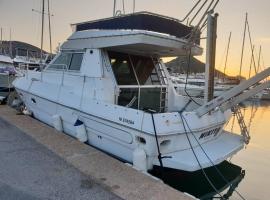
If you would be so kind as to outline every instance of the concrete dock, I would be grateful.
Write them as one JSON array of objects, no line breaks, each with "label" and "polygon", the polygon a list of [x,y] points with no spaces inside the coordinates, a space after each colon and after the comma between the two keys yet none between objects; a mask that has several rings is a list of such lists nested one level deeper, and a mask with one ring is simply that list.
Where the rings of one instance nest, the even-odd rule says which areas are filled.
[{"label": "concrete dock", "polygon": [[57,131],[51,127],[28,116],[18,115],[17,111],[4,105],[0,105],[0,199],[10,200],[63,199],[69,199],[73,200],[86,199],[124,199],[137,200],[141,199],[152,200],[188,200],[193,199],[188,196],[166,185],[160,181],[146,175],[94,148],[64,134]]}]

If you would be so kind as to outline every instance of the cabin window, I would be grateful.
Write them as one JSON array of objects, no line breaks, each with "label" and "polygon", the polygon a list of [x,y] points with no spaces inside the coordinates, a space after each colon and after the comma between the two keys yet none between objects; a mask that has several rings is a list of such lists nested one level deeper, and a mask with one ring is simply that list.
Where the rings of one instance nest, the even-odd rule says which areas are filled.
[{"label": "cabin window", "polygon": [[83,57],[83,53],[73,53],[72,56],[71,62],[69,68],[69,70],[74,70],[79,71],[81,66]]},{"label": "cabin window", "polygon": [[49,65],[48,69],[66,70],[67,70],[71,60],[72,56],[72,54],[70,53],[61,53],[54,61],[53,63]]},{"label": "cabin window", "polygon": [[131,55],[133,56],[130,56],[132,62],[138,79],[140,85],[151,85],[160,84],[158,77],[153,61],[150,57],[137,56]]},{"label": "cabin window", "polygon": [[[158,71],[159,68],[157,60],[156,61],[150,57],[126,54],[117,52],[108,52],[110,61],[115,78],[119,86],[120,92],[117,104],[123,106],[136,109],[148,111],[149,109],[154,110],[157,112],[164,112],[166,105],[166,88],[164,76],[161,80],[161,70]],[[154,66],[156,62],[157,66]]]},{"label": "cabin window", "polygon": [[110,51],[109,56],[110,60],[114,74],[115,74],[116,80],[119,85],[137,85],[137,82],[134,71],[132,66],[128,55],[127,54],[111,52]]},{"label": "cabin window", "polygon": [[83,53],[78,53],[62,52],[53,62],[53,63],[49,65],[48,69],[62,70],[66,70],[79,71],[80,69],[83,57]]}]

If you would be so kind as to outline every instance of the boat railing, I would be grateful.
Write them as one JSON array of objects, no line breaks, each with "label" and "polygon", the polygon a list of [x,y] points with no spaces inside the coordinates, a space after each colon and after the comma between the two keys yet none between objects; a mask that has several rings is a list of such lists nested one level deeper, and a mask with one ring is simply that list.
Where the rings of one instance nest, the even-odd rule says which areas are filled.
[{"label": "boat railing", "polygon": [[[164,112],[166,109],[166,101],[167,85],[118,85],[118,87],[120,91],[117,104],[122,106],[131,107],[135,108],[139,110],[144,110],[146,107],[156,111],[157,112]],[[151,98],[151,102],[149,101]]]},{"label": "boat railing", "polygon": [[41,81],[43,81],[43,75],[44,73],[48,73],[52,72],[53,73],[57,72],[57,71],[62,73],[61,78],[61,85],[63,85],[64,81],[64,75],[66,71],[69,71],[67,65],[65,64],[49,64],[48,67],[47,67],[43,70],[41,72]]}]

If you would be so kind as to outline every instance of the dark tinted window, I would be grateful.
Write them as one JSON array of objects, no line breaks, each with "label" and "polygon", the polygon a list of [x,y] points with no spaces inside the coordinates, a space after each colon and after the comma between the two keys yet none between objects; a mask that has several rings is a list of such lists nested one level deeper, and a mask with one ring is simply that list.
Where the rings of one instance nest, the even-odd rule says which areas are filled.
[{"label": "dark tinted window", "polygon": [[53,63],[49,65],[48,69],[66,70],[70,70],[79,71],[80,69],[83,57],[83,53],[76,53],[66,52],[62,52],[56,59]]},{"label": "dark tinted window", "polygon": [[67,67],[69,67],[72,55],[71,53],[61,53],[52,64],[50,64],[48,69],[54,69],[65,70],[69,68]]},{"label": "dark tinted window", "polygon": [[130,57],[137,75],[140,85],[152,85],[159,82],[155,68],[152,60],[150,57],[136,56],[132,55]]},{"label": "dark tinted window", "polygon": [[118,84],[121,85],[138,85],[134,72],[134,71],[130,62],[129,56],[126,54],[114,52],[109,52],[109,56],[112,68],[116,79]]},{"label": "dark tinted window", "polygon": [[71,62],[69,68],[69,70],[75,70],[79,71],[80,69],[83,57],[83,53],[74,53],[73,55],[72,53],[72,57]]}]

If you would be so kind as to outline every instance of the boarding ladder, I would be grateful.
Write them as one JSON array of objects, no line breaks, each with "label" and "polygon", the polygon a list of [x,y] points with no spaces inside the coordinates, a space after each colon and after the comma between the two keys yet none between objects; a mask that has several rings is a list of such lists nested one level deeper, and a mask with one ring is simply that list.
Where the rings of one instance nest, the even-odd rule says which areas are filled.
[{"label": "boarding ladder", "polygon": [[[167,85],[168,79],[167,81],[166,73],[162,66],[160,66],[160,62],[156,59],[152,58],[153,64],[154,62],[155,70],[155,71],[151,73],[150,77],[151,81],[153,84],[156,83],[163,85],[166,85],[166,87],[161,87],[160,92],[160,108],[159,112],[164,112],[167,108],[168,102],[167,93],[168,95]],[[157,79],[153,78],[156,77],[157,77]]]},{"label": "boarding ladder", "polygon": [[236,117],[238,121],[239,127],[240,125],[241,134],[243,137],[246,144],[248,144],[250,140],[250,137],[248,129],[245,123],[244,118],[240,109],[238,105],[233,107],[232,106],[232,111],[233,113]]}]

